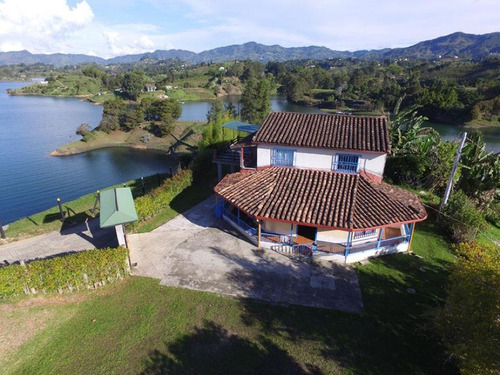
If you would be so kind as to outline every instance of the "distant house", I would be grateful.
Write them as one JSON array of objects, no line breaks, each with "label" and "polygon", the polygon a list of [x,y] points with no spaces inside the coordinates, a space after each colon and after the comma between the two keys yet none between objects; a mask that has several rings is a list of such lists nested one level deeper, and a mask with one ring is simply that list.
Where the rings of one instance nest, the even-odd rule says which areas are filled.
[{"label": "distant house", "polygon": [[153,84],[146,84],[144,88],[144,91],[149,92],[153,92],[157,90],[157,87]]},{"label": "distant house", "polygon": [[231,147],[239,157],[241,171],[225,176],[214,188],[217,198],[216,215],[225,219],[258,245],[291,255],[310,254],[316,257],[347,262],[354,262],[374,256],[408,250],[416,223],[428,217],[424,207],[414,194],[382,182],[386,158],[390,148],[387,116],[363,116],[275,112],[268,115],[259,130]]}]

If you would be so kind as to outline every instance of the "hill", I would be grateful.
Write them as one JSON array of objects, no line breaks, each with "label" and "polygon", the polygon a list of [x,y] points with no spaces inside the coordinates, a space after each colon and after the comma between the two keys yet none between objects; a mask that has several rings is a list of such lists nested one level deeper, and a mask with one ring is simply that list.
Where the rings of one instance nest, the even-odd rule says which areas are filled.
[{"label": "hill", "polygon": [[493,54],[500,54],[500,32],[478,35],[457,32],[449,35],[418,43],[410,47],[378,50],[344,51],[336,51],[325,47],[315,46],[286,48],[278,45],[265,45],[253,42],[216,48],[198,53],[179,49],[161,50],[140,54],[128,55],[105,59],[98,57],[79,54],[32,54],[28,51],[10,52],[0,52],[0,65],[27,64],[43,63],[57,66],[76,65],[88,63],[107,64],[125,64],[137,62],[146,59],[164,60],[177,59],[192,63],[211,62],[217,62],[248,59],[262,62],[300,60],[304,59],[319,60],[334,58],[352,58],[381,60],[386,58],[395,59],[399,58],[420,59],[436,59],[442,57],[483,58]]}]

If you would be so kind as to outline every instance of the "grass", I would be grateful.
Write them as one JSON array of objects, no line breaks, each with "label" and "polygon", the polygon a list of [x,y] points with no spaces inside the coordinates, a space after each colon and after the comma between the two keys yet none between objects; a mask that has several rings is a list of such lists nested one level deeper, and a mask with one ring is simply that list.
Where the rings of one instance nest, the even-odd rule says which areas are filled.
[{"label": "grass", "polygon": [[213,189],[206,184],[196,184],[196,183],[185,190],[172,200],[168,206],[164,207],[163,211],[151,218],[145,221],[136,222],[131,226],[134,233],[143,233],[152,231],[181,213],[201,202],[209,197],[213,194]]},{"label": "grass", "polygon": [[213,90],[206,89],[204,88],[197,87],[193,88],[181,88],[169,90],[167,92],[168,97],[180,101],[193,101],[212,100],[216,99]]},{"label": "grass", "polygon": [[4,374],[89,374],[119,373],[128,374],[192,373],[203,374],[233,373],[250,374],[258,373],[323,374],[453,374],[455,369],[448,363],[430,324],[431,312],[443,302],[449,266],[454,258],[432,218],[418,225],[412,249],[419,257],[402,254],[378,258],[365,265],[356,266],[366,311],[360,316],[341,312],[295,306],[277,306],[244,299],[232,299],[208,293],[162,286],[152,279],[132,277],[120,284],[114,284],[93,292],[75,293],[77,300],[59,304],[50,303],[52,297],[45,297],[32,303],[30,298],[0,303],[0,309],[15,309],[16,314],[0,314],[0,328],[23,323],[44,314],[62,317],[32,334],[23,344],[0,359]]}]

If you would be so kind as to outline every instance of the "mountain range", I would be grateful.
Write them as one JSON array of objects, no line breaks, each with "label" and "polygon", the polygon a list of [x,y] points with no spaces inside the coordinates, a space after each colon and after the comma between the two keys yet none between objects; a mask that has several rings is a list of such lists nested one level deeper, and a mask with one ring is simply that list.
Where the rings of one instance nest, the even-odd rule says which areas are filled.
[{"label": "mountain range", "polygon": [[486,57],[492,54],[500,54],[500,32],[478,35],[457,32],[449,35],[418,43],[412,46],[403,48],[387,48],[378,50],[342,51],[337,51],[324,47],[315,46],[287,48],[277,45],[269,46],[253,42],[216,48],[198,53],[180,49],[162,50],[139,54],[121,56],[108,59],[81,54],[33,54],[27,51],[5,52],[0,52],[0,65],[25,64],[32,64],[41,63],[57,66],[76,65],[90,63],[95,63],[104,65],[133,63],[148,58],[158,60],[178,59],[190,63],[217,62],[249,59],[262,62],[275,61],[284,61],[305,59],[320,60],[332,58],[352,58],[377,60],[405,58],[416,59],[433,59],[450,57],[473,58],[479,58]]}]

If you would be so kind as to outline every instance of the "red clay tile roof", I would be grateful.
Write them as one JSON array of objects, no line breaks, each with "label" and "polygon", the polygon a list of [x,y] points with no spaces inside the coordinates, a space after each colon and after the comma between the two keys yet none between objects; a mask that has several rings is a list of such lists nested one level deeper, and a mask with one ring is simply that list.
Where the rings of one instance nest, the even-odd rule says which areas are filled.
[{"label": "red clay tile roof", "polygon": [[330,171],[277,167],[272,167],[255,172],[245,173],[238,172],[228,175],[214,188],[215,192],[229,202],[248,214],[257,218],[305,224],[316,226],[352,230],[373,228],[393,224],[424,220],[427,216],[425,209],[419,200],[414,194],[384,183],[373,183],[361,175],[337,173]]},{"label": "red clay tile roof", "polygon": [[367,116],[320,114],[312,114],[285,112],[272,112],[266,118],[264,122],[253,138],[254,143],[276,144],[303,147],[323,148],[344,149],[388,153],[390,149],[390,141],[388,129],[388,121],[386,116]]}]

